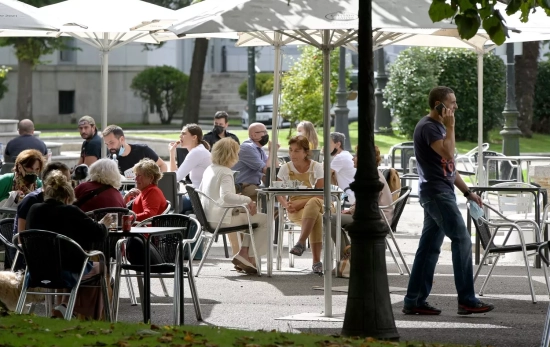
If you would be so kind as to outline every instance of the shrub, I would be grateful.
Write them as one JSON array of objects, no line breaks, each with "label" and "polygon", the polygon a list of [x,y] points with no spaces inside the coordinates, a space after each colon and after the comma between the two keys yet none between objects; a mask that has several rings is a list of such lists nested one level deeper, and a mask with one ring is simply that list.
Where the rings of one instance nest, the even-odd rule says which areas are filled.
[{"label": "shrub", "polygon": [[547,82],[550,81],[550,61],[540,61],[538,64],[537,79],[536,77],[533,111],[534,113],[532,130],[536,132],[545,133],[550,133],[550,87]]},{"label": "shrub", "polygon": [[[300,47],[301,53],[300,59],[294,63],[288,72],[283,75],[282,82],[282,97],[280,109],[282,115],[293,124],[297,121],[307,120],[316,125],[322,124],[323,116],[323,66],[322,61],[323,55],[321,51],[315,47],[311,46]],[[332,105],[335,101],[338,82],[339,51],[334,49],[330,55],[330,101]],[[346,84],[349,85],[349,72],[346,70]]]},{"label": "shrub", "polygon": [[134,90],[134,94],[150,104],[159,114],[162,124],[169,124],[176,113],[183,110],[189,81],[189,77],[178,69],[170,66],[159,66],[147,68],[133,78],[130,88]]},{"label": "shrub", "polygon": [[[384,93],[387,100],[386,106],[393,109],[393,115],[399,132],[407,137],[412,138],[415,126],[419,119],[429,112],[428,97],[430,89],[438,85],[448,86],[455,91],[459,108],[456,113],[457,119],[455,129],[456,139],[477,142],[477,55],[473,51],[462,49],[423,48],[417,47],[405,50],[398,57],[396,61],[390,68],[390,77]],[[498,57],[492,54],[485,54],[484,59],[484,126],[484,138],[488,137],[488,132],[502,124],[502,113],[505,102],[505,67],[503,61]]]},{"label": "shrub", "polygon": [[[255,77],[256,97],[257,98],[264,95],[270,94],[273,90],[273,73],[257,73]],[[242,100],[248,100],[248,78],[242,82],[238,89],[239,94]]]}]

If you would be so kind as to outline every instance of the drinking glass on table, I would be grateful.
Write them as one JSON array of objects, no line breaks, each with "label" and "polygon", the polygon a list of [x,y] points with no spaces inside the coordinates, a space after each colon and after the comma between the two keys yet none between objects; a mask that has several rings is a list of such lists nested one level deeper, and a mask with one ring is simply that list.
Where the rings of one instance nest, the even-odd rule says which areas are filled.
[{"label": "drinking glass on table", "polygon": [[310,173],[309,171],[309,182],[311,185],[312,190],[315,186],[317,180],[315,176],[315,174],[312,170]]},{"label": "drinking glass on table", "polygon": [[112,221],[108,229],[111,230],[117,231],[118,229],[118,213],[112,213],[110,214]]}]

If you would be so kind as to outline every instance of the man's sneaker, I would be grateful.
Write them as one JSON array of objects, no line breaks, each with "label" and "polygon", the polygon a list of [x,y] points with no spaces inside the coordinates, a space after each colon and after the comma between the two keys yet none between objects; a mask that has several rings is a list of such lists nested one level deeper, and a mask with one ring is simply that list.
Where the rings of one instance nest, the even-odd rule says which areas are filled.
[{"label": "man's sneaker", "polygon": [[468,305],[458,304],[458,309],[457,314],[462,315],[468,315],[473,314],[484,313],[492,311],[495,307],[491,304],[482,302],[483,301],[478,301],[476,304],[472,305]]},{"label": "man's sneaker", "polygon": [[409,315],[417,314],[420,315],[440,315],[442,311],[439,309],[428,304],[428,301],[423,304],[424,305],[407,308],[409,307],[404,307],[402,310],[403,313]]}]

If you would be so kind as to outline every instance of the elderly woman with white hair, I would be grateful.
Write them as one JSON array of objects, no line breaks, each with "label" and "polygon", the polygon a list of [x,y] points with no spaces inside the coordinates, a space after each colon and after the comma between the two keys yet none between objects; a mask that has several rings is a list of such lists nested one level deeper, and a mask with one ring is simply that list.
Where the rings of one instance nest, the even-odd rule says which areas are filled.
[{"label": "elderly woman with white hair", "polygon": [[73,204],[79,207],[82,211],[87,212],[102,208],[113,207],[126,207],[122,197],[118,190],[121,185],[121,176],[117,164],[113,161],[109,159],[100,159],[93,163],[89,169],[89,177],[90,181],[78,185],[75,189],[75,194],[76,200]]}]

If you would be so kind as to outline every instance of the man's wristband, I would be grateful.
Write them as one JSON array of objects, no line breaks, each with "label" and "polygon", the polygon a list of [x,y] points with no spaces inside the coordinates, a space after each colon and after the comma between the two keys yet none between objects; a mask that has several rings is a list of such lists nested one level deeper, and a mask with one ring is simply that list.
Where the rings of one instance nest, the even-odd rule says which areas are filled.
[{"label": "man's wristband", "polygon": [[472,193],[470,189],[469,189],[464,193],[464,197],[466,197],[466,198]]}]

